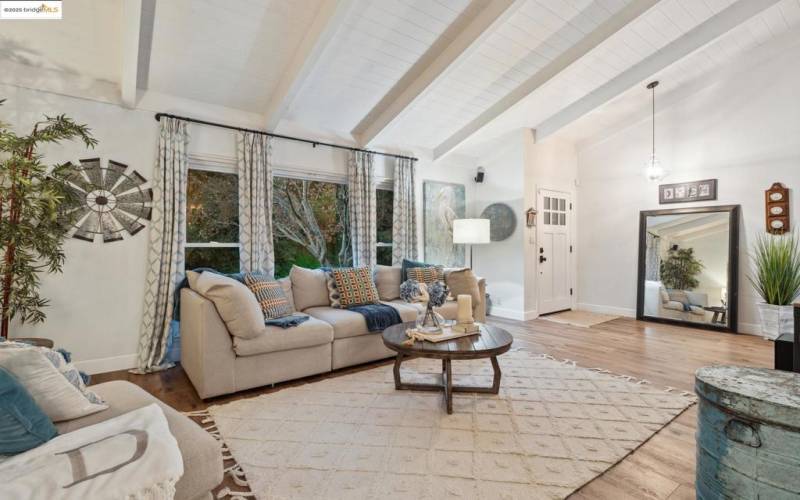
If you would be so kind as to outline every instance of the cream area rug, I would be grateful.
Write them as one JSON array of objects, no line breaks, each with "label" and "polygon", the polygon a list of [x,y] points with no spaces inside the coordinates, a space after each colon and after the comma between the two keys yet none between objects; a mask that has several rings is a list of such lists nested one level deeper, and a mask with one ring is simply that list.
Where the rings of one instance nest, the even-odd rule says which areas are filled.
[{"label": "cream area rug", "polygon": [[[259,499],[562,499],[618,462],[694,402],[692,394],[663,391],[646,383],[524,351],[513,351],[498,357],[503,372],[500,395],[455,393],[453,415],[446,414],[442,393],[395,391],[391,366],[381,367],[208,408],[219,434],[243,472],[253,496]],[[454,383],[492,385],[490,360],[453,361]],[[428,381],[441,375],[441,361],[417,359],[402,364],[403,381]]]},{"label": "cream area rug", "polygon": [[619,318],[619,316],[588,312],[589,311],[575,311],[571,310],[539,317],[541,319],[557,323],[566,324],[582,327],[589,327]]}]

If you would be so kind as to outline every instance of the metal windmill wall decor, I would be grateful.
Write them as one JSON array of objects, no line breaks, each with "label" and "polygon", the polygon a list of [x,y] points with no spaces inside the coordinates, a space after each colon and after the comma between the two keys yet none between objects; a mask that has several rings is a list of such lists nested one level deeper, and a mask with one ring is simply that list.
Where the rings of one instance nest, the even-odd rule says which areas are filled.
[{"label": "metal windmill wall decor", "polygon": [[144,186],[148,181],[135,170],[127,174],[128,165],[109,160],[107,168],[102,168],[100,158],[81,159],[78,166],[73,164],[68,178],[69,186],[73,193],[73,203],[67,212],[71,217],[74,228],[70,236],[81,240],[93,242],[100,234],[104,243],[122,240],[125,232],[132,236],[143,229],[145,220],[149,221],[151,217],[153,194],[152,189]]}]

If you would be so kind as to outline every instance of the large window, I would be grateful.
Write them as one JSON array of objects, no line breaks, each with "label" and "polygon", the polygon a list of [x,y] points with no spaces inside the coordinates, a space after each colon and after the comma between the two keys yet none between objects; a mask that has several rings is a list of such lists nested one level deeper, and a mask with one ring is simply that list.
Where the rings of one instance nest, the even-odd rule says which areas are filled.
[{"label": "large window", "polygon": [[345,184],[335,182],[279,177],[275,177],[273,195],[273,237],[275,248],[275,277],[287,276],[293,264],[308,268],[347,266],[352,265],[352,255],[347,206],[347,189]]},{"label": "large window", "polygon": [[187,217],[186,270],[201,267],[207,267],[230,273],[239,271],[238,214],[238,179],[237,174],[217,171],[201,170],[192,168],[188,170],[187,187]]},{"label": "large window", "polygon": [[[273,186],[273,238],[275,249],[275,278],[286,277],[294,264],[308,268],[351,266],[353,262],[349,223],[347,188],[344,181],[306,179],[275,176]],[[222,168],[210,170],[194,167],[189,169],[187,191],[187,220],[186,269],[207,267],[230,273],[239,272],[238,179],[235,171]],[[377,264],[391,265],[392,251],[392,224],[393,192],[390,184],[381,184],[376,193],[377,211]]]},{"label": "large window", "polygon": [[377,240],[377,264],[384,265],[392,265],[392,238],[393,216],[393,191],[390,189],[382,189],[378,188],[376,192]]}]

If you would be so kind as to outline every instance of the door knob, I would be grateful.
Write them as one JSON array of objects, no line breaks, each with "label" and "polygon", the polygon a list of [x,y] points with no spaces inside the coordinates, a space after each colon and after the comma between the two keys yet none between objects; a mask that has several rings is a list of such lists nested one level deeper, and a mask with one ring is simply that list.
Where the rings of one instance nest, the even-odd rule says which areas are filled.
[{"label": "door knob", "polygon": [[540,255],[539,258],[539,262],[542,263],[546,261],[548,259],[542,255]]}]

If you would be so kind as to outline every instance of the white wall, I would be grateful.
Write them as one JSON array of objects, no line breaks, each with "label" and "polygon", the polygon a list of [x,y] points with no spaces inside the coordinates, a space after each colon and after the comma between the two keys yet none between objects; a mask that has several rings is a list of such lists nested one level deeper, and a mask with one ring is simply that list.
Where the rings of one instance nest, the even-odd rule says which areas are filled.
[{"label": "white wall", "polygon": [[[695,205],[741,204],[742,210],[739,292],[740,332],[758,333],[757,297],[746,278],[750,269],[747,252],[757,235],[764,233],[764,190],[778,180],[793,189],[800,185],[800,100],[796,97],[800,82],[799,50],[796,46],[733,77],[728,77],[657,114],[657,154],[672,173],[663,182],[676,182],[714,178],[719,179],[718,200]],[[657,184],[646,181],[640,173],[650,147],[650,124],[648,119],[608,138],[597,139],[593,145],[579,151],[580,201],[578,208],[579,234],[578,291],[580,307],[630,315],[635,314],[639,210],[659,209],[658,201]],[[796,224],[800,213],[796,197],[792,202],[792,217]]]},{"label": "white wall", "polygon": [[[543,189],[568,193],[573,205],[573,211],[568,214],[569,239],[571,244],[575,241],[578,228],[577,220],[574,215],[577,204],[575,189],[577,174],[577,152],[572,142],[556,137],[550,137],[540,142],[536,142],[535,133],[529,130],[522,134],[525,146],[525,208],[534,207],[541,211],[542,207],[537,207],[538,190]],[[526,301],[525,319],[535,318],[539,314],[538,303],[538,268],[539,246],[537,242],[536,228],[526,228],[525,245],[525,261]],[[570,287],[575,287],[575,253],[569,256],[568,268]],[[541,224],[541,214],[536,221]],[[573,245],[577,253],[580,249]]]},{"label": "white wall", "polygon": [[[537,189],[548,189],[566,192],[574,198],[577,169],[577,153],[572,143],[555,137],[537,143],[534,132],[529,129],[522,129],[509,136],[502,146],[491,154],[481,158],[479,164],[486,169],[485,183],[476,186],[471,209],[472,215],[478,217],[485,207],[493,203],[502,202],[511,206],[517,217],[517,225],[514,233],[506,240],[475,247],[475,271],[487,280],[487,290],[491,295],[493,304],[492,315],[522,320],[533,319],[538,315],[538,296],[537,281],[538,271],[536,229],[526,227],[525,212],[528,208],[536,207]],[[577,227],[573,219],[571,226],[573,233]]]},{"label": "white wall", "polygon": [[517,226],[513,234],[506,240],[483,245],[474,245],[474,269],[476,273],[487,280],[487,292],[491,295],[493,315],[521,319],[524,314],[525,292],[523,243],[524,223],[522,216],[524,201],[524,167],[522,131],[512,137],[500,148],[491,155],[481,158],[479,164],[485,168],[485,176],[483,184],[476,185],[470,209],[471,216],[479,217],[482,211],[490,204],[501,202],[510,205],[517,216]]},{"label": "white wall", "polygon": [[[74,358],[81,368],[91,373],[130,368],[135,365],[143,302],[149,227],[127,240],[107,244],[68,239],[65,244],[66,261],[63,274],[42,275],[41,295],[52,302],[46,309],[47,321],[36,325],[12,324],[11,336],[41,336],[53,339],[57,345],[73,352]],[[88,123],[99,143],[95,151],[86,151],[80,144],[68,143],[44,149],[45,161],[50,163],[94,157],[125,163],[148,179],[152,178],[158,138],[158,125],[154,118],[154,111],[163,111],[249,127],[258,127],[259,118],[255,115],[151,93],[141,98],[139,109],[131,110],[112,104],[0,84],[0,98],[8,98],[0,110],[0,120],[10,124],[19,133],[24,133],[44,114],[54,115],[64,113],[81,123]],[[315,172],[325,175],[346,176],[347,155],[345,151],[276,139],[273,152],[276,169]],[[419,157],[417,179],[420,256],[422,252],[422,181],[432,179],[465,184],[468,203],[472,192],[474,163],[456,156],[434,163],[429,151],[405,151]],[[190,160],[232,165],[235,160],[235,135],[232,131],[199,125],[190,125]],[[376,157],[376,176],[391,178],[393,161]]]}]

